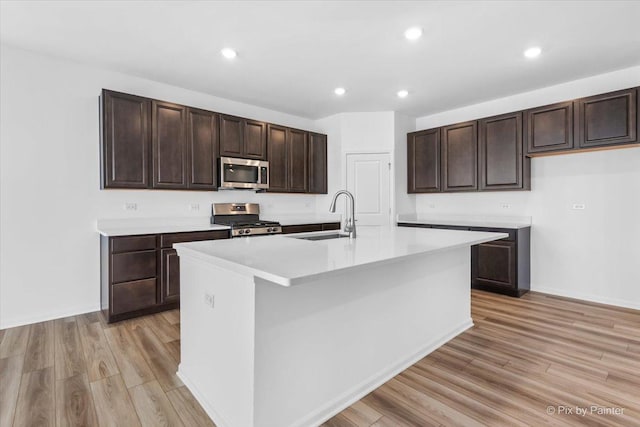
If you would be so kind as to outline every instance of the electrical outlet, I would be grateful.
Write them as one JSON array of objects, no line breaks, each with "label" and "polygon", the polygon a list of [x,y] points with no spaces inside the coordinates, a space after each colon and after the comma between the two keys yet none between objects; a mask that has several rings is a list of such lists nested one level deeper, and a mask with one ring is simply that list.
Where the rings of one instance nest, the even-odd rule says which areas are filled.
[{"label": "electrical outlet", "polygon": [[199,211],[200,209],[200,208],[199,204],[195,203],[193,203],[188,205],[188,210],[191,211]]},{"label": "electrical outlet", "polygon": [[436,207],[437,206],[433,203],[429,203],[431,204],[428,204],[428,208],[431,209],[435,209]]},{"label": "electrical outlet", "polygon": [[575,210],[584,210],[586,207],[587,206],[583,203],[575,203],[572,205],[572,209]]},{"label": "electrical outlet", "polygon": [[129,202],[124,204],[124,210],[129,211],[136,211],[137,209],[137,203],[129,203]]},{"label": "electrical outlet", "polygon": [[204,300],[206,305],[213,309],[214,307],[214,295],[210,294],[205,294],[204,296]]},{"label": "electrical outlet", "polygon": [[510,209],[511,207],[512,206],[508,203],[501,203],[500,206],[502,209]]}]

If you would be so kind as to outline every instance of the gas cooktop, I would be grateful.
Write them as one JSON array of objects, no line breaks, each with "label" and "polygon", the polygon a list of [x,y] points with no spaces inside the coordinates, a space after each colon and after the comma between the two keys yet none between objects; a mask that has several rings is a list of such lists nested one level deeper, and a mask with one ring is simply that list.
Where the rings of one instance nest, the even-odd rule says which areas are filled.
[{"label": "gas cooktop", "polygon": [[259,235],[280,234],[282,230],[280,223],[272,221],[264,221],[259,219],[259,213],[260,211],[259,204],[247,203],[216,203],[212,205],[212,212],[211,223],[214,224],[226,225],[231,227],[231,236],[235,237]]}]

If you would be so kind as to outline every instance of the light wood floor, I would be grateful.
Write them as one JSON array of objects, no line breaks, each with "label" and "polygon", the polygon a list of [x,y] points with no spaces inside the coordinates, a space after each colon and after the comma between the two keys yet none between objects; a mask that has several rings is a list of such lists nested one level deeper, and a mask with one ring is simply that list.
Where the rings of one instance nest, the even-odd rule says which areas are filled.
[{"label": "light wood floor", "polygon": [[[529,294],[520,299],[473,291],[471,311],[476,325],[327,422],[323,426],[477,426],[605,425],[640,426],[640,312],[538,294]],[[0,426],[214,426],[197,402],[175,375],[179,358],[179,314],[177,310],[106,326],[98,312],[0,331]],[[587,414],[576,414],[576,408],[586,408]]]}]

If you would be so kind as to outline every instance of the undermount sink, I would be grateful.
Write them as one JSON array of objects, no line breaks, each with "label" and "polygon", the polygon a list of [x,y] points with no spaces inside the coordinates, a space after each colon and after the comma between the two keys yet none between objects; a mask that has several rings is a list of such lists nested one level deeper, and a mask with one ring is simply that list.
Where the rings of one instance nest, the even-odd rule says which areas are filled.
[{"label": "undermount sink", "polygon": [[324,240],[342,238],[348,238],[349,236],[348,234],[336,233],[333,233],[329,234],[316,235],[308,236],[291,236],[298,239],[311,240],[309,241]]}]

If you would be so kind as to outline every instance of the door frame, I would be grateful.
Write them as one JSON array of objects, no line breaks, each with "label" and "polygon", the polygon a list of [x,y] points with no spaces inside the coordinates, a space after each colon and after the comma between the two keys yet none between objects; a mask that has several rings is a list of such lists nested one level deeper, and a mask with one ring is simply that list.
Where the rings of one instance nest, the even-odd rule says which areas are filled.
[{"label": "door frame", "polygon": [[[383,154],[389,156],[389,209],[390,207],[389,216],[389,226],[393,226],[395,223],[394,219],[395,215],[395,186],[394,171],[393,167],[394,161],[393,151],[387,150],[352,150],[344,152],[344,188],[347,189],[348,179],[348,174],[349,156],[352,155]],[[343,218],[347,218],[347,206],[345,202]]]}]

